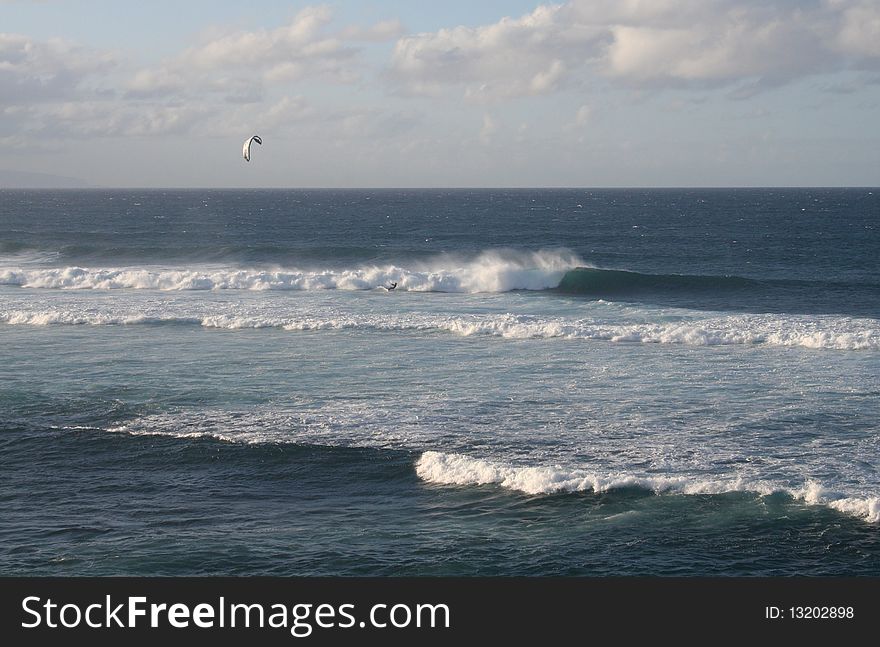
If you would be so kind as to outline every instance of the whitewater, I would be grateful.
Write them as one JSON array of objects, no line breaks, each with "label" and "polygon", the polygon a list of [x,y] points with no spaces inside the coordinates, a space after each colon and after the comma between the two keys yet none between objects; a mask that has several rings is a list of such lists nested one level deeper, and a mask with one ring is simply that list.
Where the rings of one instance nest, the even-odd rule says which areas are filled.
[{"label": "whitewater", "polygon": [[[733,277],[658,276],[588,267],[583,259],[566,249],[526,251],[485,250],[471,258],[443,255],[410,265],[365,266],[303,270],[206,267],[187,269],[133,267],[107,268],[4,266],[0,261],[0,285],[26,289],[25,297],[11,292],[0,312],[0,322],[15,325],[87,325],[190,324],[226,330],[275,328],[291,331],[356,329],[365,331],[444,332],[462,336],[486,335],[508,339],[570,339],[669,344],[802,346],[806,348],[844,350],[877,350],[880,346],[880,322],[873,318],[765,313],[736,314],[679,308],[635,307],[628,303],[626,287],[637,290],[647,285],[681,284],[746,285],[754,282]],[[396,282],[398,293],[496,294],[518,291],[554,292],[564,296],[572,291],[559,288],[580,281],[580,293],[593,298],[561,311],[560,317],[524,312],[491,312],[450,314],[424,299],[416,301],[403,295],[395,302],[363,302],[299,300],[295,302],[250,300],[245,303],[238,297],[180,298],[121,296],[112,300],[54,294],[49,299],[28,290],[97,291],[311,291],[332,290],[384,292],[385,286]],[[592,288],[604,292],[614,285],[623,301],[599,298],[588,291]],[[467,311],[470,302],[458,303],[453,306]]]},{"label": "whitewater", "polygon": [[566,272],[584,262],[567,251],[514,252],[510,250],[491,250],[465,262],[444,256],[421,263],[416,267],[373,266],[334,270],[330,269],[308,270],[215,268],[211,269],[91,268],[74,267],[30,269],[17,267],[0,268],[0,284],[32,288],[70,289],[235,290],[316,290],[320,289],[365,290],[381,288],[395,281],[401,291],[458,292],[502,292],[512,290],[541,290],[557,287]]},{"label": "whitewater", "polygon": [[792,316],[752,315],[702,317],[679,313],[657,313],[657,322],[621,323],[605,323],[600,316],[589,319],[548,318],[533,315],[503,314],[454,316],[424,313],[390,314],[318,313],[293,318],[280,313],[244,314],[231,308],[231,312],[200,312],[185,308],[182,313],[166,307],[148,309],[135,306],[131,312],[101,311],[95,307],[68,309],[18,309],[0,310],[0,322],[12,325],[135,325],[190,324],[207,328],[231,330],[272,328],[290,331],[344,330],[418,332],[445,332],[460,336],[485,335],[507,339],[567,339],[659,344],[800,346],[805,348],[840,350],[880,350],[880,326],[876,320],[835,317],[809,318]]}]

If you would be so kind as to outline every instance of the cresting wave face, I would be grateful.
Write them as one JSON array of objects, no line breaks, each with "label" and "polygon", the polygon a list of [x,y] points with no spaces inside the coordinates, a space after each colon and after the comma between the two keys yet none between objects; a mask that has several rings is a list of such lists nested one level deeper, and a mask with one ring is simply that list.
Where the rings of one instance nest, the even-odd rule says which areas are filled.
[{"label": "cresting wave face", "polygon": [[403,291],[480,293],[503,292],[514,290],[543,290],[557,287],[566,272],[585,263],[568,250],[542,250],[531,252],[508,250],[485,251],[469,261],[446,255],[407,267],[394,265],[357,267],[349,269],[250,269],[230,268],[208,269],[102,268],[65,267],[61,268],[31,268],[13,267],[0,269],[0,285],[19,286],[25,288],[97,290],[122,289],[182,290],[372,290],[396,282]]},{"label": "cresting wave face", "polygon": [[422,454],[416,463],[416,472],[423,481],[440,485],[474,486],[491,484],[532,495],[545,495],[557,493],[590,491],[600,493],[615,489],[630,488],[644,489],[659,494],[665,493],[690,495],[747,492],[762,496],[783,493],[809,504],[820,504],[873,523],[880,522],[880,497],[849,497],[830,491],[816,481],[808,481],[800,488],[787,487],[760,480],[753,480],[736,477],[702,479],[682,476],[638,476],[631,474],[600,474],[554,466],[518,467],[474,458],[459,454],[428,451]]},{"label": "cresting wave face", "polygon": [[597,296],[659,290],[671,291],[680,290],[698,290],[725,291],[747,289],[757,286],[758,282],[750,279],[732,276],[655,275],[628,271],[583,267],[577,267],[566,273],[557,288],[566,292],[591,294]]}]

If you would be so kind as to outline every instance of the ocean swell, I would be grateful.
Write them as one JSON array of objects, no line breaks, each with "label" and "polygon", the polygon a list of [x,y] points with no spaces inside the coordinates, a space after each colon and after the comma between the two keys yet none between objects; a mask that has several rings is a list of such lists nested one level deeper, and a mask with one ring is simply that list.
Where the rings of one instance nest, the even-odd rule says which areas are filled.
[{"label": "ocean swell", "polygon": [[572,293],[602,296],[626,294],[650,291],[692,292],[697,291],[725,292],[753,288],[759,285],[757,281],[743,277],[664,274],[648,274],[624,270],[618,270],[587,267],[578,267],[566,272],[558,285],[559,290]]}]

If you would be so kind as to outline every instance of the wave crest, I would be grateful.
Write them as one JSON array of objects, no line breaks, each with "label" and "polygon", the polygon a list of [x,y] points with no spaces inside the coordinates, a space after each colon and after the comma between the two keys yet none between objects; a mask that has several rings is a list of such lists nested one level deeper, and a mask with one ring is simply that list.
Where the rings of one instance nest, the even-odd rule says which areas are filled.
[{"label": "wave crest", "polygon": [[348,269],[246,269],[230,268],[208,269],[106,268],[65,267],[61,268],[14,268],[0,269],[0,284],[32,288],[96,290],[128,289],[177,290],[372,290],[396,281],[400,290],[431,292],[502,292],[514,290],[542,290],[557,287],[566,271],[584,262],[568,250],[542,250],[536,251],[490,250],[466,261],[445,255],[407,268],[395,265],[365,266]]},{"label": "wave crest", "polygon": [[440,485],[474,486],[491,484],[534,496],[589,491],[598,493],[627,488],[639,488],[658,494],[721,494],[733,492],[748,492],[762,496],[783,493],[809,504],[825,505],[844,513],[861,518],[872,523],[880,522],[880,497],[847,497],[828,490],[814,481],[808,481],[800,490],[772,484],[766,481],[746,479],[739,477],[704,479],[681,476],[638,476],[624,473],[600,474],[557,466],[513,466],[474,458],[460,454],[426,451],[419,458],[416,464],[417,475],[424,481]]},{"label": "wave crest", "polygon": [[289,331],[352,330],[389,332],[430,331],[445,332],[465,337],[483,335],[509,339],[550,339],[607,341],[617,343],[678,344],[695,346],[760,345],[828,350],[880,350],[880,327],[877,320],[842,317],[807,317],[772,315],[742,315],[691,320],[627,323],[605,323],[592,320],[507,314],[483,315],[434,315],[417,313],[305,315],[298,316],[217,312],[200,313],[190,312],[96,312],[84,310],[13,310],[0,311],[0,321],[13,325],[198,325],[206,328],[232,330],[251,329],[276,329]]}]

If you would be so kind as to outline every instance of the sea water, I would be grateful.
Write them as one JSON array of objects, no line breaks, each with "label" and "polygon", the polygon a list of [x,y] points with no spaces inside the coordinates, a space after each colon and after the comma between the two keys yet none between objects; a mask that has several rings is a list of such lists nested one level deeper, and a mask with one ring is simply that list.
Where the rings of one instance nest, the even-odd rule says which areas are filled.
[{"label": "sea water", "polygon": [[880,575],[880,194],[869,189],[603,190],[166,190],[0,191],[0,573],[7,575],[635,575]]}]

